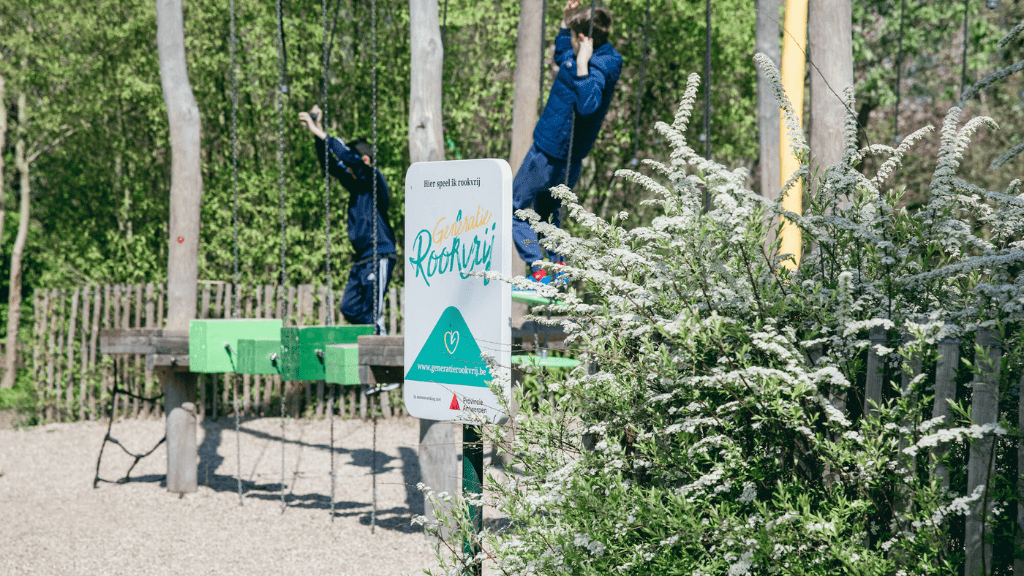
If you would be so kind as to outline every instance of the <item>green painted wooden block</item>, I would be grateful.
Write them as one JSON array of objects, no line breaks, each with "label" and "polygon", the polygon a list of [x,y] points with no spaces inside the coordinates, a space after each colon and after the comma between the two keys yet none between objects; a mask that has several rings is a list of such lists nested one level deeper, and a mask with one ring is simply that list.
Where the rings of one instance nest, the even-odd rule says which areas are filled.
[{"label": "green painted wooden block", "polygon": [[279,339],[283,321],[279,319],[233,319],[213,320],[190,320],[189,333],[189,368],[191,372],[206,373],[221,373],[238,372],[238,339]]},{"label": "green painted wooden block", "polygon": [[325,382],[347,385],[356,385],[361,384],[359,374],[358,355],[358,344],[339,344],[337,345],[328,345],[325,350],[324,362],[325,368]]},{"label": "green painted wooden block", "polygon": [[267,338],[263,339],[239,339],[238,344],[237,372],[243,374],[278,374],[278,368],[273,358],[280,358],[281,352],[281,342],[279,338]]},{"label": "green painted wooden block", "polygon": [[286,327],[281,329],[282,361],[280,366],[282,378],[286,380],[325,380],[325,365],[323,359],[316,354],[318,350],[323,354],[327,346],[333,344],[356,344],[360,335],[372,335],[373,325],[347,325],[345,326],[316,326]]}]

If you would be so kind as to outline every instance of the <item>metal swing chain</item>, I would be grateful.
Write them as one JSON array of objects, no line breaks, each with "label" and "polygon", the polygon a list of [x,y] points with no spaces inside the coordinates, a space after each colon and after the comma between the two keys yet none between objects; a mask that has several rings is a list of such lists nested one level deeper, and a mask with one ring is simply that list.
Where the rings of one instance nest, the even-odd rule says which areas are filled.
[{"label": "metal swing chain", "polygon": [[634,151],[631,165],[635,167],[639,164],[638,157],[638,153],[640,133],[640,118],[643,94],[646,61],[648,57],[649,36],[650,14],[650,0],[647,0],[646,5],[644,33],[644,42],[642,46],[642,56],[639,77],[639,84],[637,92],[637,98],[635,119],[634,126],[635,133],[634,140]]},{"label": "metal swing chain", "polygon": [[[576,109],[574,104],[571,116],[570,131],[567,157],[566,162],[564,183],[566,187],[569,187],[570,176],[574,144],[574,138],[576,118]],[[596,0],[591,0],[590,12],[589,33],[588,37],[592,40],[593,36],[594,20],[596,5]]]},{"label": "metal swing chain", "polygon": [[904,22],[906,0],[901,0],[899,27],[898,48],[898,52],[896,64],[896,85],[895,87],[896,97],[894,113],[894,143],[899,144],[900,139],[899,130],[899,113],[901,101],[901,77],[903,58]]},{"label": "metal swing chain", "polygon": [[[325,128],[324,151],[324,194],[325,216],[325,256],[327,295],[327,309],[326,322],[328,326],[333,326],[333,297],[330,260],[330,198],[329,163],[330,156],[329,147],[329,137],[326,133],[328,102],[329,46],[333,39],[328,37],[328,19],[327,0],[322,0],[323,54],[322,99],[323,103],[322,120]],[[331,523],[335,518],[335,478],[333,401],[329,408],[330,432],[330,478],[331,482],[330,513]],[[333,399],[333,384],[331,396]]]},{"label": "metal swing chain", "polygon": [[[371,0],[371,34],[372,56],[371,76],[372,96],[372,143],[373,151],[371,175],[372,179],[373,207],[372,221],[373,229],[372,241],[373,255],[373,264],[370,266],[378,268],[374,272],[373,315],[373,333],[379,335],[378,328],[378,300],[380,268],[378,261],[378,228],[377,181],[378,165],[377,161],[378,149],[377,120],[378,109],[377,96],[377,21],[376,0]],[[377,426],[376,409],[373,405],[371,396],[370,406],[373,411],[373,442],[371,470],[372,482],[372,497],[371,534],[375,533],[377,507],[376,448],[376,438]]]},{"label": "metal swing chain", "polygon": [[[239,252],[238,189],[237,113],[238,101],[238,93],[236,79],[236,47],[237,39],[234,0],[230,0],[230,51],[232,102],[232,178],[233,200],[234,246],[234,292],[232,317],[237,320],[239,316],[239,301],[240,297],[239,280]],[[233,405],[236,440],[237,489],[239,500],[239,507],[243,506],[240,447],[240,432],[238,398],[238,389],[233,375],[231,377],[233,392]],[[229,354],[232,352],[229,347]]]},{"label": "metal swing chain", "polygon": [[[284,310],[284,299],[283,288],[286,283],[286,228],[285,205],[284,166],[284,132],[283,109],[283,94],[287,92],[286,73],[286,57],[284,49],[283,24],[282,5],[281,0],[276,0],[276,10],[278,21],[278,58],[279,88],[277,101],[278,105],[278,116],[279,132],[278,153],[280,200],[280,214],[281,240],[280,254],[281,258],[281,277],[280,284],[282,289],[278,291],[278,309]],[[283,390],[284,386],[282,382],[281,409],[281,482],[280,487],[281,509],[282,515],[286,509],[285,494],[285,406]]]}]

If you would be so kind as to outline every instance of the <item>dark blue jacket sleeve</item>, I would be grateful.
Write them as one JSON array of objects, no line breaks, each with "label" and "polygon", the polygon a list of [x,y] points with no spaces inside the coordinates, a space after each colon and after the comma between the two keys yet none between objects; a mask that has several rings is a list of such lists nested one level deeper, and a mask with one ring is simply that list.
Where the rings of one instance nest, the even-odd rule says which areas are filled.
[{"label": "dark blue jacket sleeve", "polygon": [[336,178],[345,188],[350,189],[356,184],[356,180],[347,169],[352,167],[352,172],[358,175],[360,166],[366,167],[361,157],[343,143],[338,138],[328,137],[328,148],[331,157],[325,158],[325,141],[315,137],[316,156],[322,170],[326,159],[329,173]]},{"label": "dark blue jacket sleeve", "polygon": [[576,100],[574,104],[576,110],[580,115],[587,116],[596,112],[601,106],[607,81],[605,73],[595,66],[593,60],[589,63],[588,76],[577,76],[577,62],[571,46],[570,31],[566,29],[561,29],[556,39],[555,50],[555,59],[559,66],[565,66],[568,62],[568,71],[572,80],[570,83]]},{"label": "dark blue jacket sleeve", "polygon": [[571,43],[571,30],[563,28],[559,32],[555,40],[555,48],[554,57],[555,61],[560,67],[564,65],[566,61],[575,59]]}]

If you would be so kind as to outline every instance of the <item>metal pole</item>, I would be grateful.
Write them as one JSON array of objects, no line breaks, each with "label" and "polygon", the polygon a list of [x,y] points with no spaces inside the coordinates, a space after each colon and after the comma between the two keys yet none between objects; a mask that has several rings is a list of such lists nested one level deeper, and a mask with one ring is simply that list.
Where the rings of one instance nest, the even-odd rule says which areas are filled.
[{"label": "metal pole", "polygon": [[[462,489],[464,498],[469,499],[482,494],[483,478],[483,448],[482,437],[479,427],[466,424],[463,428],[463,466]],[[482,506],[471,506],[469,508],[469,516],[473,529],[474,537],[482,531]],[[464,542],[464,552],[471,560],[481,549],[476,541],[468,540]],[[482,576],[482,566],[478,564],[472,566],[467,573],[468,576]]]}]

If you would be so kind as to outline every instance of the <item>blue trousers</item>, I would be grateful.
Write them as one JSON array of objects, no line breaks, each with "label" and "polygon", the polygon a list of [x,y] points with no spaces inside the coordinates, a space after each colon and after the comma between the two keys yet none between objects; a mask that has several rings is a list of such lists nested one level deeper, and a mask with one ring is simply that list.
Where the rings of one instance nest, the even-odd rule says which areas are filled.
[{"label": "blue trousers", "polygon": [[[549,157],[533,145],[528,152],[514,179],[513,186],[513,239],[520,257],[531,266],[531,272],[540,268],[533,264],[547,257],[554,262],[565,260],[560,254],[544,250],[539,244],[537,235],[528,222],[520,219],[514,215],[515,211],[522,209],[532,209],[538,213],[542,221],[549,221],[556,226],[561,226],[560,201],[551,196],[550,189],[565,182],[566,162]],[[570,166],[568,186],[572,188],[580,177],[581,163],[575,162]]]},{"label": "blue trousers", "polygon": [[[396,261],[395,255],[380,255],[375,263],[372,258],[355,264],[351,268],[341,304],[341,312],[347,322],[351,324],[369,325],[374,323],[373,316],[374,298],[377,297],[378,313],[377,321],[380,327],[380,334],[386,334],[383,324],[383,311],[384,298]],[[378,274],[382,277],[382,281],[376,282],[376,278]],[[378,291],[374,294],[375,283]]]}]

